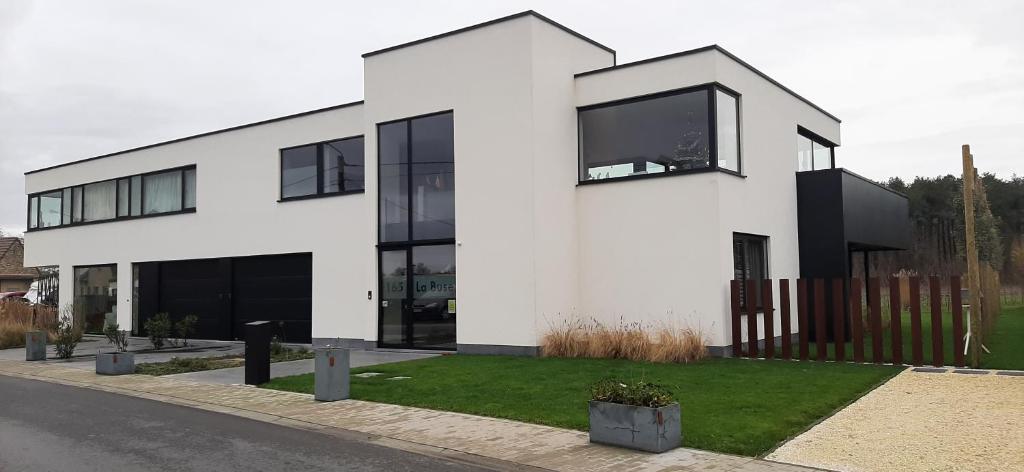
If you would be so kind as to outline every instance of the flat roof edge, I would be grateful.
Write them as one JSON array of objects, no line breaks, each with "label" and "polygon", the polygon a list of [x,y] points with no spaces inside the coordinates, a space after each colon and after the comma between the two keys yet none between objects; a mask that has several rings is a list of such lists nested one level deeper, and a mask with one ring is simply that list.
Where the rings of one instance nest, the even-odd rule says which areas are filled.
[{"label": "flat roof edge", "polygon": [[789,94],[830,118],[838,123],[842,123],[840,119],[777,81],[769,76],[720,46],[716,44],[641,60],[628,63],[620,64],[578,73],[574,77],[578,78],[630,67],[711,51],[717,51]]},{"label": "flat roof edge", "polygon": [[25,172],[24,175],[28,175],[100,159],[129,153],[190,140],[261,125],[282,121],[363,104],[363,100],[352,102],[316,109],[235,126],[156,143],[96,156],[63,163],[50,166]]},{"label": "flat roof edge", "polygon": [[376,50],[362,54],[363,59],[388,52],[428,42],[504,22],[527,16],[533,16],[552,25],[573,36],[608,52],[614,56],[617,53],[612,49],[557,22],[531,9],[521,12],[450,31]]}]

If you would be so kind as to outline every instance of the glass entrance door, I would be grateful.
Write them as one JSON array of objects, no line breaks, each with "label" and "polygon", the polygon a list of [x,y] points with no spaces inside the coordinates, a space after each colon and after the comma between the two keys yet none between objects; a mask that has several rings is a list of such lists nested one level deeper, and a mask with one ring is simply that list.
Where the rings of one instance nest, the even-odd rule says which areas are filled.
[{"label": "glass entrance door", "polygon": [[382,250],[380,262],[380,345],[387,347],[451,350],[456,349],[456,291],[455,246],[450,244],[412,246],[408,248]]}]

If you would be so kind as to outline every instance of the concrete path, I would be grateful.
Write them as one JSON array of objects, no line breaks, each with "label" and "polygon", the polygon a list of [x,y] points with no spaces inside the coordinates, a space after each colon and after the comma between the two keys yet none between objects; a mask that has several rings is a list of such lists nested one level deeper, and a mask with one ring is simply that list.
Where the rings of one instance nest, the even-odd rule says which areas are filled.
[{"label": "concrete path", "polygon": [[[355,368],[438,356],[440,354],[428,354],[381,351],[370,351],[352,350],[350,354],[350,366]],[[164,377],[180,380],[227,385],[244,383],[244,367],[229,368],[169,375]],[[271,364],[270,377],[275,378],[310,373],[314,371],[314,359],[292,361]]]},{"label": "concrete path", "polygon": [[590,444],[586,433],[507,420],[354,400],[325,403],[315,402],[310,395],[233,385],[219,385],[140,375],[110,377],[56,364],[29,363],[22,361],[0,361],[0,374],[89,388],[240,416],[252,419],[310,430],[362,435],[374,443],[403,449],[462,458],[462,462],[477,461],[481,464],[504,464],[503,469],[530,467],[551,470],[590,472],[609,471],[806,471],[811,469],[768,461],[682,448],[658,455]]},{"label": "concrete path", "polygon": [[[244,355],[244,342],[233,341],[190,340],[188,347],[166,347],[158,351],[153,349],[147,338],[131,337],[129,341],[129,351],[135,353],[135,364],[162,362],[168,361],[173,357],[215,357],[231,355]],[[95,363],[95,353],[100,352],[109,352],[113,349],[104,336],[86,335],[76,347],[74,356],[69,360],[57,359],[53,344],[47,347],[48,363],[59,363],[69,367],[85,369],[94,369]],[[25,347],[0,350],[0,360],[25,360]]]},{"label": "concrete path", "polygon": [[969,373],[953,373],[951,369],[924,369],[938,372],[924,372],[908,369],[847,407],[769,454],[769,459],[843,471],[995,471],[1024,470],[1024,376],[1015,376],[1006,372],[976,371]]},{"label": "concrete path", "polygon": [[12,377],[0,376],[0,390],[3,394],[4,407],[0,409],[0,471],[148,472],[185,471],[252,472],[261,471],[403,471],[407,472],[482,471],[488,469],[372,444],[357,438],[331,436],[198,409],[100,391]]}]

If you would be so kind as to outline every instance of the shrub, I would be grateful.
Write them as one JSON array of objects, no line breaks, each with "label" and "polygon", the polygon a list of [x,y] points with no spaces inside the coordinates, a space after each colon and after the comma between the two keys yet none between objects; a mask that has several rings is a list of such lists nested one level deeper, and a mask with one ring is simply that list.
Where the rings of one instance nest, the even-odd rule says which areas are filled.
[{"label": "shrub", "polygon": [[73,355],[77,345],[81,338],[82,334],[80,327],[73,317],[68,317],[62,316],[57,324],[54,342],[57,357],[61,359],[70,359]]},{"label": "shrub", "polygon": [[670,391],[661,386],[643,381],[628,384],[616,379],[605,379],[595,383],[591,388],[592,400],[619,404],[657,408],[676,403]]},{"label": "shrub", "polygon": [[0,301],[0,349],[15,348],[24,346],[26,332],[37,330],[45,332],[50,340],[54,339],[57,322],[57,310],[52,307],[41,305],[32,305],[16,300]]},{"label": "shrub", "polygon": [[172,324],[168,313],[158,313],[144,323],[144,327],[151,342],[154,348],[158,350],[163,348],[171,334]]},{"label": "shrub", "polygon": [[618,327],[610,328],[595,320],[585,322],[577,321],[564,321],[561,326],[552,327],[541,339],[541,354],[547,357],[577,357],[623,359],[654,362],[692,362],[706,358],[708,354],[705,336],[698,330],[690,328],[678,329],[665,327],[651,333],[651,328],[638,322],[627,323],[621,320]]},{"label": "shrub", "polygon": [[192,336],[195,332],[198,321],[198,317],[192,313],[175,323],[175,331],[183,346],[188,346],[188,338]]},{"label": "shrub", "polygon": [[108,323],[104,329],[104,334],[109,342],[119,352],[126,352],[128,349],[128,330],[119,330],[119,325],[116,323]]}]

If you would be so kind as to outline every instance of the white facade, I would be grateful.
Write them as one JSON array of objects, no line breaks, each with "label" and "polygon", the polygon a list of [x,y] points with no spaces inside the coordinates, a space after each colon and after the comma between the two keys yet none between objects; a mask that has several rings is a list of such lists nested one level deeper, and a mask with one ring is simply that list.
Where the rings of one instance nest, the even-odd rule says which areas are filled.
[{"label": "white facade", "polygon": [[[732,233],[767,235],[771,278],[799,277],[795,181],[798,125],[839,144],[839,121],[716,47],[616,67],[614,52],[532,12],[364,56],[365,101],[28,173],[26,194],[187,165],[196,165],[196,212],[26,232],[26,266],[60,266],[60,304],[70,303],[75,265],[117,264],[118,321],[124,328],[132,325],[132,263],[309,252],[312,256],[312,339],[341,339],[353,345],[372,346],[378,342],[378,197],[377,124],[450,109],[454,124],[456,277],[458,289],[457,341],[460,352],[533,353],[547,327],[569,317],[596,318],[613,324],[622,319],[702,328],[713,346],[729,345],[728,282],[733,275]],[[740,94],[741,173],[707,172],[579,186],[577,108],[714,82]],[[365,136],[365,192],[280,203],[280,148],[360,135]]]}]

